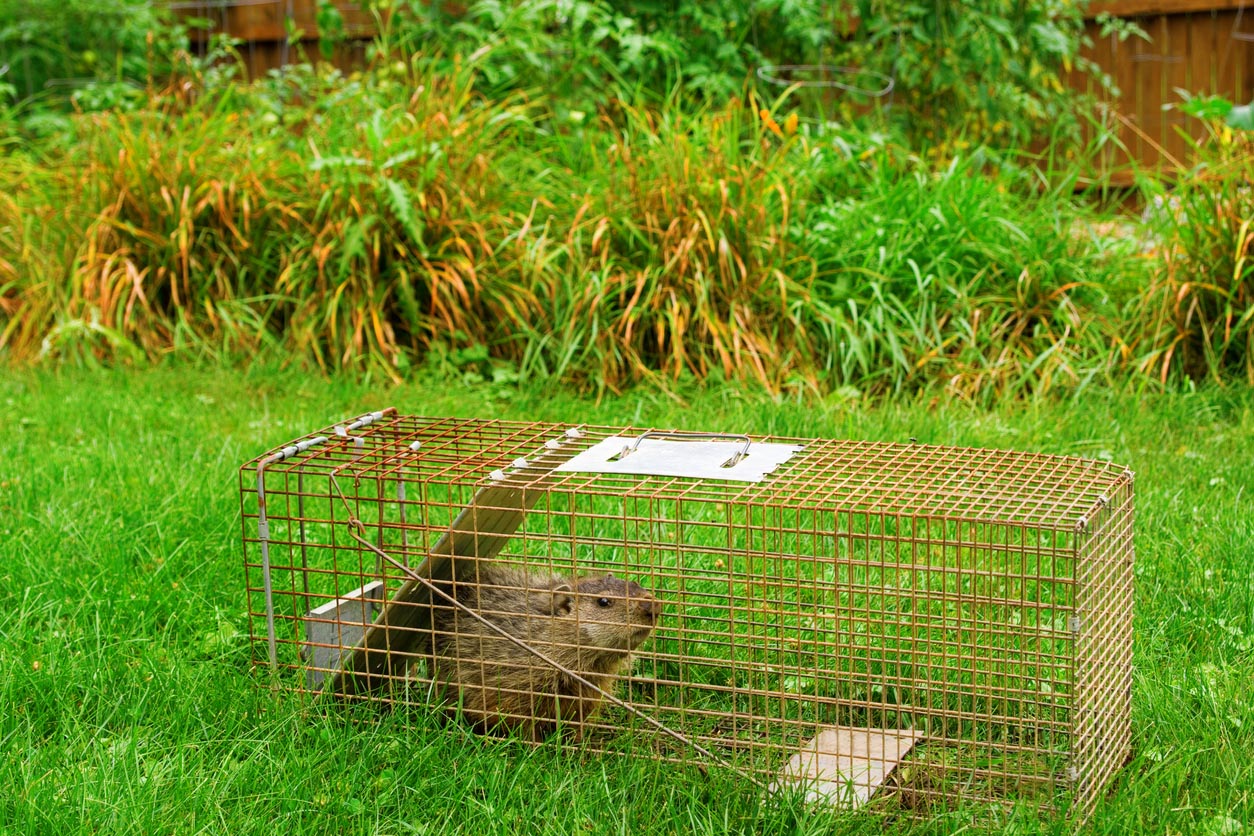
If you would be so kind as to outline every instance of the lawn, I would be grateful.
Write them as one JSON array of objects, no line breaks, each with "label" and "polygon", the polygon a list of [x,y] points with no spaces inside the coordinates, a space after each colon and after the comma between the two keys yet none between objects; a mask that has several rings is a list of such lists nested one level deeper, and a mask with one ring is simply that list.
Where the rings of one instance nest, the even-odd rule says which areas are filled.
[{"label": "lawn", "polygon": [[[1037,401],[977,410],[944,399],[874,406],[842,399],[779,402],[732,385],[685,393],[685,399],[636,392],[597,403],[546,389],[411,383],[396,388],[282,372],[211,372],[179,367],[140,371],[9,372],[0,383],[0,420],[8,428],[0,470],[0,743],[0,833],[268,833],[742,832],[953,833],[968,825],[962,812],[923,823],[800,807],[790,799],[772,800],[728,773],[486,742],[423,711],[320,713],[291,695],[272,693],[249,648],[239,532],[236,468],[248,458],[313,428],[387,404],[409,413],[616,423],[999,447],[1113,459],[1137,471],[1137,585],[1133,756],[1085,828],[1090,833],[1240,833],[1254,817],[1254,590],[1254,392],[1244,388],[1147,397],[1088,391],[1082,401]],[[1067,833],[1068,821],[1015,811],[995,832]]]}]

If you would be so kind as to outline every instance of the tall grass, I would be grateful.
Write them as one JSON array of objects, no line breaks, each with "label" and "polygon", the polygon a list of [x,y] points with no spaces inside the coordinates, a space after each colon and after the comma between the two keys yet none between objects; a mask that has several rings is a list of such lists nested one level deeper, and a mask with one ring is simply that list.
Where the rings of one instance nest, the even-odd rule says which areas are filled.
[{"label": "tall grass", "polygon": [[1254,140],[1248,132],[1223,129],[1206,145],[1194,150],[1201,162],[1169,195],[1159,192],[1147,212],[1159,269],[1134,311],[1135,324],[1125,350],[1139,368],[1166,381],[1175,375],[1221,382],[1235,376],[1254,386],[1254,261],[1250,261],[1254,226]]},{"label": "tall grass", "polygon": [[777,389],[787,374],[812,368],[813,360],[799,312],[808,301],[813,264],[787,235],[807,188],[797,180],[792,149],[777,142],[754,111],[738,100],[698,116],[629,108],[591,137],[584,159],[563,178],[557,193],[572,196],[557,206],[545,228],[518,240],[518,257],[540,290],[541,317],[520,333],[519,361],[524,369],[574,378],[614,389],[649,375],[748,378]]},{"label": "tall grass", "polygon": [[892,150],[870,146],[863,154],[878,161],[872,174],[861,176],[809,215],[810,225],[800,234],[819,271],[808,319],[830,348],[826,372],[845,382],[864,381],[897,389],[917,379],[942,380],[951,390],[967,396],[991,389],[1001,391],[1046,390],[1056,385],[1075,386],[1104,371],[1101,360],[1109,354],[1112,305],[1110,293],[1124,284],[1118,272],[1137,266],[1119,258],[1127,249],[1111,239],[1074,233],[1096,216],[1073,200],[1067,184],[1029,196],[1012,179],[987,175],[977,157],[958,158],[936,172],[905,163]]},{"label": "tall grass", "polygon": [[230,87],[197,98],[158,96],[147,111],[80,116],[76,140],[48,160],[14,155],[0,162],[0,350],[19,361],[115,362],[184,352],[230,357],[277,351],[328,370],[348,368],[399,379],[415,364],[453,355],[485,357],[508,375],[564,380],[590,391],[620,390],[642,379],[724,378],[749,381],[773,391],[837,389],[896,393],[935,385],[974,398],[1079,387],[1098,377],[1127,371],[1124,307],[1145,265],[1131,242],[1085,233],[1096,215],[1075,201],[1067,184],[1044,192],[1013,170],[992,166],[976,152],[939,169],[887,140],[850,129],[799,129],[795,114],[744,97],[694,112],[618,102],[598,115],[571,112],[522,93],[490,101],[476,91],[473,71],[455,62],[439,74],[422,61],[348,79],[330,71],[293,71],[250,88]]}]

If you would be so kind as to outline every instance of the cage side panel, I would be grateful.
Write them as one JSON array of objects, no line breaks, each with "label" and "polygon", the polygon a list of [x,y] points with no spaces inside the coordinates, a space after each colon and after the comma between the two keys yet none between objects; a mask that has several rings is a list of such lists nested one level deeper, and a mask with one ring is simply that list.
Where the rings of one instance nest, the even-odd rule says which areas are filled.
[{"label": "cage side panel", "polygon": [[[259,483],[264,497],[265,526],[261,526],[257,486],[245,498],[244,519],[250,631],[263,644],[272,629],[275,640],[275,662],[279,668],[302,668],[304,658],[313,652],[305,621],[311,611],[350,595],[375,577],[359,548],[344,536],[342,523],[347,511],[333,499],[330,482],[325,474],[304,472],[298,468],[275,468],[264,472]],[[313,641],[325,649],[327,642],[315,636]],[[260,656],[268,660],[268,653],[263,649]],[[334,615],[325,617],[325,621],[336,621]]]},{"label": "cage side panel", "polygon": [[962,798],[1000,801],[1029,798],[1050,806],[1063,782],[1063,764],[1073,692],[1068,621],[1074,607],[1074,568],[1067,534],[1020,526],[869,514],[837,515],[835,538],[840,547],[832,564],[838,654],[832,675],[845,689],[837,722],[874,727],[912,728],[928,735],[911,756],[910,768],[903,772],[903,791],[916,805],[943,806]]},{"label": "cage side panel", "polygon": [[260,559],[257,535],[257,498],[255,466],[245,465],[238,473],[240,504],[241,538],[245,592],[247,602],[249,635],[253,664],[264,661],[265,625],[261,624],[259,634],[256,614],[259,604],[264,618],[264,600],[258,602],[257,595]]},{"label": "cage side panel", "polygon": [[1133,527],[1134,513],[1133,483],[1130,476],[1116,486],[1089,522],[1080,543],[1078,562],[1080,628],[1076,644],[1077,706],[1070,776],[1074,784],[1073,805],[1083,816],[1090,812],[1106,784],[1129,756],[1131,741],[1132,631],[1134,559]]}]

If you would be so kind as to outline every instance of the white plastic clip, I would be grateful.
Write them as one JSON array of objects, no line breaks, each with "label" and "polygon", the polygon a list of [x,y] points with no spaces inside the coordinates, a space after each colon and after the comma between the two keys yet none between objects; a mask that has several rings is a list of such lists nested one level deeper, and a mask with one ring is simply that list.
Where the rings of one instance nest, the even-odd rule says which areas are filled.
[{"label": "white plastic clip", "polygon": [[408,448],[411,452],[417,452],[421,447],[421,441],[416,440],[410,444]]},{"label": "white plastic clip", "polygon": [[561,441],[558,439],[552,439],[545,442],[545,447],[550,450],[555,450],[561,448]]},{"label": "white plastic clip", "polygon": [[582,431],[577,428],[568,428],[564,434],[568,437],[574,439],[580,438],[584,435]]},{"label": "white plastic clip", "polygon": [[527,459],[523,457],[519,457],[511,463],[513,467],[520,468],[526,468],[530,466],[530,465]]},{"label": "white plastic clip", "polygon": [[348,438],[348,431],[346,425],[337,425],[333,428],[337,436],[343,438]]},{"label": "white plastic clip", "polygon": [[504,471],[499,469],[493,471],[489,474],[489,478],[495,481],[501,481],[505,479],[506,475]]}]

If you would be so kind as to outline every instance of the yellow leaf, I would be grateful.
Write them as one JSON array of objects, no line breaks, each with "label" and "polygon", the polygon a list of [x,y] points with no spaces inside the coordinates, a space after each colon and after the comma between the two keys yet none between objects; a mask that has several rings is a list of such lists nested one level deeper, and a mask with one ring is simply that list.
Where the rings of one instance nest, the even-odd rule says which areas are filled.
[{"label": "yellow leaf", "polygon": [[763,121],[766,128],[779,137],[783,138],[783,134],[777,122],[771,116],[768,110],[762,108],[758,114]]}]

